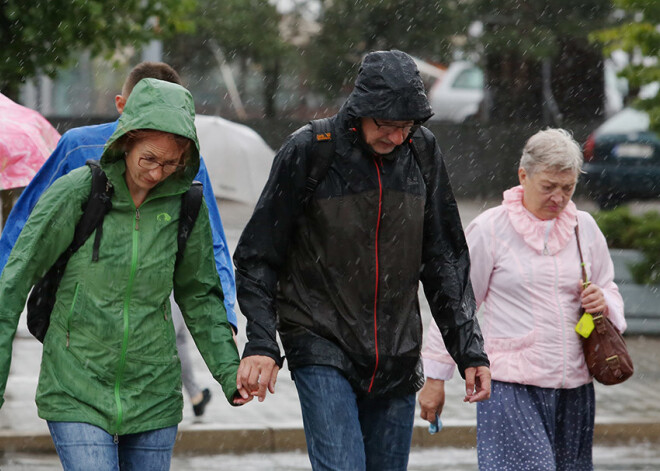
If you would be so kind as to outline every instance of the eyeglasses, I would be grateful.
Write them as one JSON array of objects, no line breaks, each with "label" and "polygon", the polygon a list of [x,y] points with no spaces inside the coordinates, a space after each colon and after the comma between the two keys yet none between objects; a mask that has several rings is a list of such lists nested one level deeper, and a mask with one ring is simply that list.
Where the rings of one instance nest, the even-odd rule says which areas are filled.
[{"label": "eyeglasses", "polygon": [[418,127],[418,124],[413,122],[412,124],[403,125],[385,124],[378,121],[374,118],[371,118],[377,127],[379,131],[384,133],[389,134],[399,131],[401,131],[406,135],[410,133],[413,129]]},{"label": "eyeglasses", "polygon": [[138,165],[142,168],[148,170],[153,170],[161,166],[163,173],[172,173],[176,171],[185,167],[185,165],[183,164],[168,162],[162,163],[152,157],[141,157],[138,161]]}]

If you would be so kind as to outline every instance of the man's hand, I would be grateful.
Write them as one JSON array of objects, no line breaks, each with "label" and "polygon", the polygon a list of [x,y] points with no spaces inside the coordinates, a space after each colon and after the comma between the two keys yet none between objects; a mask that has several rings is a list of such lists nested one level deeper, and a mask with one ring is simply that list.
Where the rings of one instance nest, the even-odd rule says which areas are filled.
[{"label": "man's hand", "polygon": [[463,401],[473,403],[489,399],[491,392],[491,376],[489,368],[485,366],[480,366],[476,367],[470,367],[465,370],[466,396]]},{"label": "man's hand", "polygon": [[418,396],[418,401],[421,407],[420,417],[430,422],[435,422],[437,416],[441,414],[445,401],[444,380],[435,379],[431,378],[427,378],[425,383]]},{"label": "man's hand", "polygon": [[244,357],[240,363],[237,376],[237,388],[242,398],[246,400],[251,396],[257,396],[261,403],[265,398],[267,389],[272,395],[275,391],[275,385],[279,368],[273,359],[267,356],[257,355]]}]

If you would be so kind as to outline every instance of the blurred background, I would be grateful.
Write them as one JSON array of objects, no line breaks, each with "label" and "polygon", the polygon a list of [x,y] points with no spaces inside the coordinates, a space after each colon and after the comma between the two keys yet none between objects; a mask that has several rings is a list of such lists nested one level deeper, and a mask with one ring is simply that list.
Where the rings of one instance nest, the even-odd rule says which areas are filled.
[{"label": "blurred background", "polygon": [[[416,57],[436,115],[429,124],[445,152],[456,195],[472,197],[499,197],[502,190],[515,182],[515,170],[523,141],[542,126],[561,126],[571,130],[579,141],[584,143],[598,126],[630,104],[650,116],[645,132],[660,127],[660,98],[657,93],[660,70],[657,56],[660,45],[660,2],[649,0],[554,0],[536,3],[518,0],[257,0],[120,0],[110,3],[100,0],[7,0],[0,3],[0,93],[44,114],[61,134],[70,127],[117,119],[113,101],[131,67],[143,60],[163,60],[177,69],[195,98],[198,114],[219,116],[251,126],[275,150],[287,135],[310,119],[335,113],[350,91],[363,55],[372,50],[398,48]],[[653,143],[640,151],[660,160],[660,146]],[[613,199],[614,191],[593,188],[593,198]]]}]

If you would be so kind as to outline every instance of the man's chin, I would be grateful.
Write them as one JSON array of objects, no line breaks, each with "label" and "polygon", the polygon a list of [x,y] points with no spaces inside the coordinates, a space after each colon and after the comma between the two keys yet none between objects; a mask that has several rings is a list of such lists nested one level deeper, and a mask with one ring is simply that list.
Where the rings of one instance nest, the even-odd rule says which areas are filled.
[{"label": "man's chin", "polygon": [[390,154],[395,150],[397,146],[379,146],[375,149],[372,145],[372,148],[377,155],[385,156]]}]

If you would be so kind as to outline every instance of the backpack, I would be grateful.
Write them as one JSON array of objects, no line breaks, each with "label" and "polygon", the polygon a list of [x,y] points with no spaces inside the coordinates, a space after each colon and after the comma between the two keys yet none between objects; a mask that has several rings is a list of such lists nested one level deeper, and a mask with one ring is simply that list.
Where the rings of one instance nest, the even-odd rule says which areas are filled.
[{"label": "backpack", "polygon": [[[39,281],[34,286],[27,301],[27,324],[29,330],[42,344],[50,323],[50,317],[56,298],[56,294],[67,264],[71,256],[81,247],[94,231],[96,231],[92,253],[92,262],[98,261],[98,254],[102,233],[104,217],[112,207],[111,199],[114,189],[96,160],[89,160],[85,163],[90,167],[92,174],[91,191],[88,199],[83,205],[83,213],[75,228],[73,240],[68,247]],[[188,238],[196,220],[201,204],[203,191],[202,184],[195,181],[182,197],[182,203],[177,238],[178,249],[176,256],[177,265],[182,255]]]},{"label": "backpack", "polygon": [[[312,153],[314,156],[314,161],[310,170],[306,181],[304,201],[306,204],[311,198],[318,185],[327,172],[331,164],[333,156],[335,152],[336,144],[333,137],[334,133],[332,118],[323,118],[310,121],[312,128]],[[428,182],[431,177],[429,173],[432,168],[433,155],[428,152],[428,147],[426,141],[420,132],[415,132],[408,142],[408,144],[421,171],[428,188]]]}]

